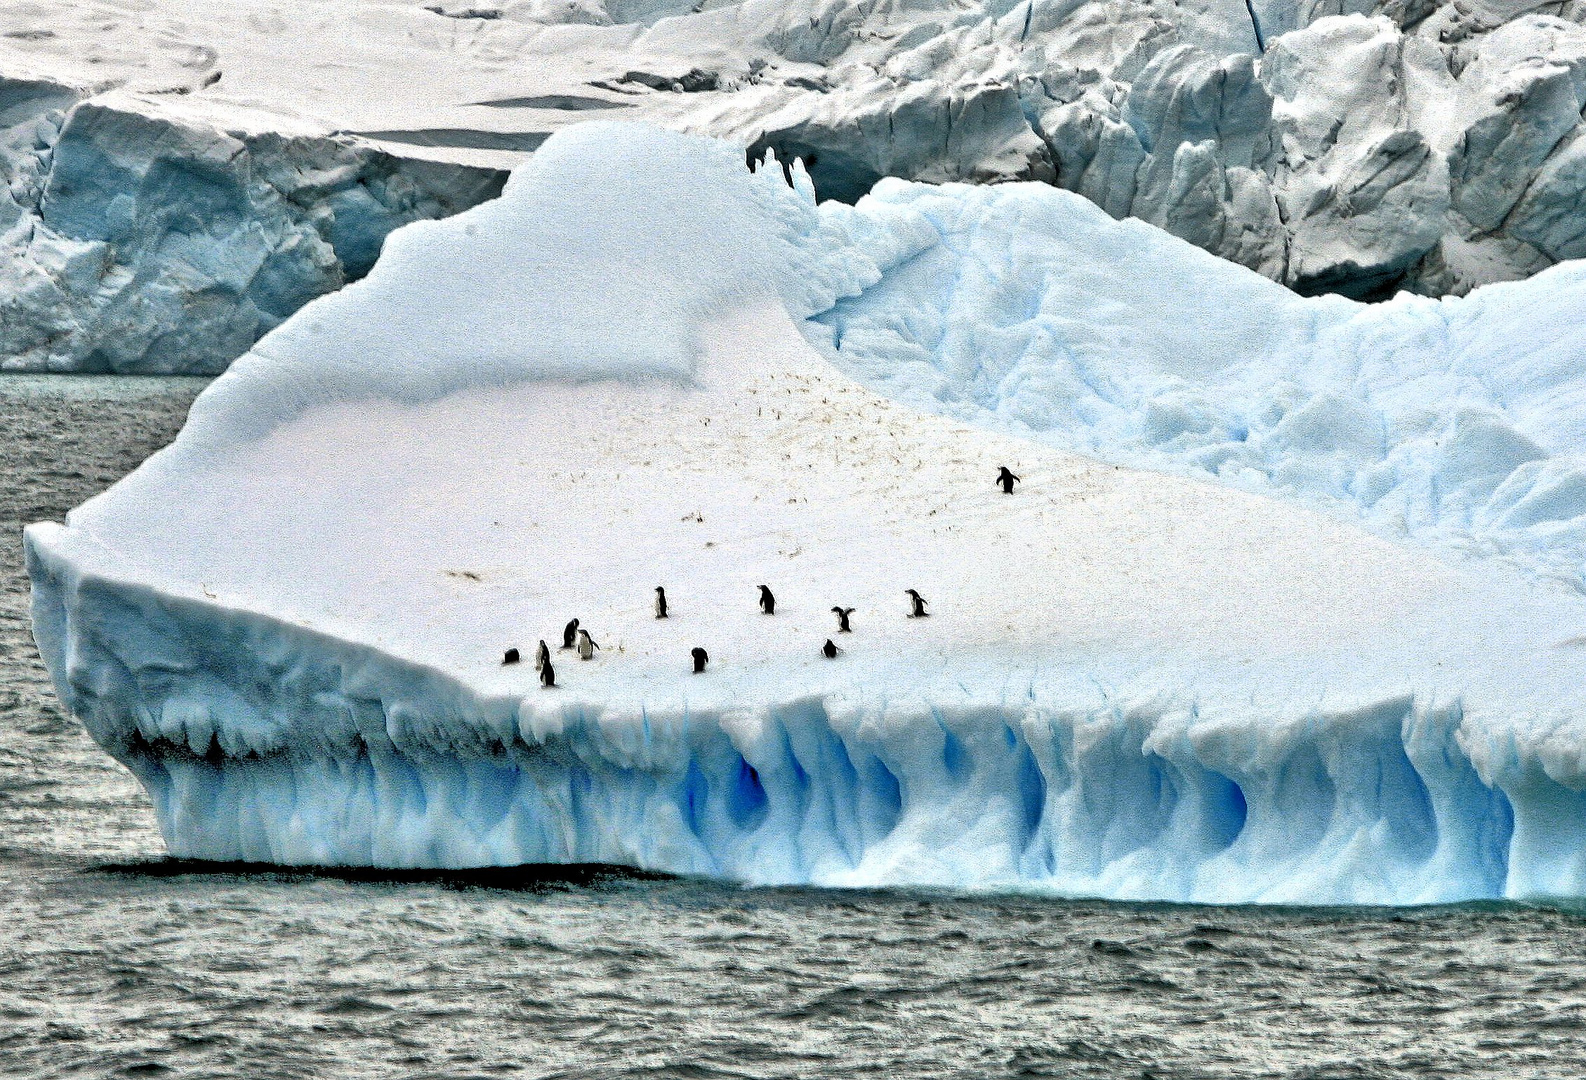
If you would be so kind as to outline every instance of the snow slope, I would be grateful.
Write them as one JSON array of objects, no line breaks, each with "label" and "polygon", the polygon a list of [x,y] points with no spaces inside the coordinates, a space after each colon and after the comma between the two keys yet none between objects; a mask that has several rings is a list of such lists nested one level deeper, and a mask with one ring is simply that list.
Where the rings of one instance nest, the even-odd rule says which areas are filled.
[{"label": "snow slope", "polygon": [[[1447,564],[1259,494],[1110,465],[886,400],[835,369],[799,335],[798,321],[874,284],[926,237],[853,243],[773,168],[751,179],[734,149],[645,128],[608,123],[556,135],[490,205],[395,232],[371,275],[287,321],[204,393],[179,441],[66,521],[26,531],[37,639],[65,702],[150,791],[170,850],[184,857],[442,868],[589,859],[755,882],[914,883],[1173,899],[1398,902],[1586,893],[1580,665],[1586,600],[1489,563]],[[557,651],[558,689],[540,689],[530,665],[501,666],[501,650],[550,640],[577,614],[603,647],[588,663]],[[853,635],[834,635],[834,603],[856,607]],[[1011,497],[990,482],[1003,463],[1025,478]],[[908,587],[930,599],[930,619],[905,618]],[[666,585],[674,617],[649,616],[655,584]],[[777,591],[776,616],[755,609],[760,583]],[[711,651],[706,674],[688,672],[692,646]],[[829,635],[847,650],[829,662],[816,651]]]},{"label": "snow slope", "polygon": [[362,275],[390,227],[471,207],[553,131],[592,116],[618,115],[726,138],[750,152],[805,157],[822,194],[854,201],[884,175],[931,182],[1040,180],[1078,192],[1116,217],[1135,216],[1302,292],[1383,298],[1400,288],[1442,296],[1586,255],[1582,111],[1586,106],[1586,9],[1574,1],[1541,5],[1429,0],[1253,3],[1168,0],[750,0],[685,4],[671,0],[322,0],[86,1],[69,4],[11,3],[0,46],[0,294],[0,366],[30,370],[217,371],[301,303]]}]

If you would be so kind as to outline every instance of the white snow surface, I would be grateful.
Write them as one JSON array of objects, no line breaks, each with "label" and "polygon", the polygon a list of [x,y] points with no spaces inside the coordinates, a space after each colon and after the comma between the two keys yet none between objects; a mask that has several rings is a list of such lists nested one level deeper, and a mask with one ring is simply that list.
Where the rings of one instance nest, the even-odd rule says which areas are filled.
[{"label": "white snow surface", "polygon": [[[858,209],[819,208],[803,174],[747,173],[733,147],[631,125],[599,124],[561,132],[511,178],[501,201],[394,233],[370,277],[296,315],[205,391],[178,441],[101,497],[26,534],[37,640],[65,702],[148,789],[173,854],[210,859],[416,868],[594,860],[757,883],[916,884],[1181,900],[1408,903],[1497,896],[1586,895],[1585,599],[1501,559],[1444,559],[1263,494],[1084,458],[1027,436],[1036,380],[997,396],[928,351],[903,366],[859,358],[850,329],[835,364],[815,346],[838,314],[872,327],[890,303],[900,323],[971,311],[938,301],[972,273],[907,275],[956,240],[931,222],[955,202],[979,245],[1030,271],[982,290],[981,327],[992,345],[1018,312],[1061,311],[1116,350],[1114,379],[1149,355],[1138,382],[1199,375],[1209,349],[1253,360],[1262,345],[1314,369],[1362,309],[1342,301],[1308,302],[1142,226],[1116,226],[1079,199],[1035,184],[999,195],[892,185]],[[1568,320],[1541,279],[1464,302]],[[559,687],[539,688],[532,664],[502,666],[501,652],[545,638]],[[1072,290],[1052,286],[1053,260],[1019,253],[1066,229]],[[601,647],[591,662],[556,649],[563,622],[577,615]],[[1024,351],[1055,388],[1057,352]],[[904,588],[925,594],[931,617],[910,620]],[[855,608],[853,634],[835,634],[834,603]],[[1024,478],[1012,496],[992,484],[999,464]],[[653,586],[666,586],[673,617],[651,617]],[[776,591],[776,615],[758,612],[758,584]],[[1424,309],[1404,305],[1378,317],[1412,323]],[[710,651],[707,673],[690,673],[692,647]],[[1076,407],[1054,388],[1052,416]]]}]

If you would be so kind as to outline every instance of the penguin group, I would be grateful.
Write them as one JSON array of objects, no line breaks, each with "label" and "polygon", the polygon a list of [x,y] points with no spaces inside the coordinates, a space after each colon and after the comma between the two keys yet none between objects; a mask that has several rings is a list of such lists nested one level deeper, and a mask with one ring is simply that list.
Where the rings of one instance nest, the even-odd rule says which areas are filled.
[{"label": "penguin group", "polygon": [[[591,660],[600,647],[576,616],[564,626],[561,651],[575,651],[581,661]],[[534,668],[539,674],[542,687],[555,688],[556,682],[549,649],[544,639],[539,639]],[[930,618],[927,600],[914,588],[903,590],[909,601],[908,619]],[[856,608],[833,605],[830,610],[837,618],[837,634],[852,634],[851,618]],[[757,585],[759,607],[762,615],[775,616],[776,598],[768,585]],[[1001,466],[995,481],[1005,494],[1013,494],[1014,486],[1023,481],[1006,466]],[[663,585],[654,588],[654,617],[658,620],[669,618],[668,601]],[[690,651],[693,674],[701,674],[705,672],[710,657],[704,648],[695,646]],[[825,660],[834,660],[845,652],[829,636],[818,651]],[[508,666],[520,663],[521,657],[518,648],[509,648],[505,653],[501,664]]]}]

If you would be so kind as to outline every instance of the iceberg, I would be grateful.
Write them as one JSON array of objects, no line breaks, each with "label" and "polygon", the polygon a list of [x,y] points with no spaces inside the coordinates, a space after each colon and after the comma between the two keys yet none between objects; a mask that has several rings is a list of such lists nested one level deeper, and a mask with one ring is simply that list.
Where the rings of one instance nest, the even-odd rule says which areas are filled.
[{"label": "iceberg", "polygon": [[[1056,369],[982,388],[926,321],[978,304],[989,365],[1024,326],[1011,313],[1053,310],[1119,349],[1115,370],[1067,373],[1101,383],[1148,354],[1187,383],[1285,348],[1320,386],[1341,335],[1366,313],[1409,334],[1422,309],[1306,300],[1140,224],[1116,225],[1076,196],[1034,183],[990,193],[889,184],[856,208],[817,203],[803,168],[747,170],[734,146],[633,124],[595,123],[557,132],[489,204],[393,231],[370,275],[286,320],[203,393],[176,443],[66,518],[25,531],[36,639],[63,701],[148,790],[169,851],[184,858],[318,865],[446,868],[595,861],[751,883],[935,886],[1215,902],[1418,903],[1479,897],[1586,896],[1586,718],[1578,674],[1586,646],[1586,597],[1509,560],[1444,555],[1267,493],[1083,456],[1007,422],[1048,433],[1097,404],[1065,394]],[[1459,302],[1476,323],[1517,307],[1565,326],[1569,297],[1540,278]],[[1340,426],[1333,412],[1288,427],[1299,465]],[[1498,323],[1463,339],[1470,368],[1519,380],[1522,367],[1480,367],[1479,350],[1506,346]],[[954,261],[971,233],[980,256],[1000,244],[1007,275],[994,280]],[[549,642],[557,686],[502,656]],[[599,641],[590,661],[555,647],[573,616]],[[1190,345],[1204,332],[1228,362],[1208,375]],[[1047,287],[1060,265],[1098,286],[1088,294]],[[1066,220],[1070,246],[1048,259],[1049,224]],[[1436,413],[1443,383],[1408,380]],[[909,618],[909,588],[929,600],[929,618]],[[852,634],[838,633],[832,606],[853,607]],[[1023,479],[1011,495],[994,484],[1004,464]],[[762,583],[777,594],[774,616],[755,604]],[[658,584],[671,601],[667,620],[651,612]],[[1044,394],[1052,422],[1028,423]],[[956,412],[948,387],[978,403]]]}]

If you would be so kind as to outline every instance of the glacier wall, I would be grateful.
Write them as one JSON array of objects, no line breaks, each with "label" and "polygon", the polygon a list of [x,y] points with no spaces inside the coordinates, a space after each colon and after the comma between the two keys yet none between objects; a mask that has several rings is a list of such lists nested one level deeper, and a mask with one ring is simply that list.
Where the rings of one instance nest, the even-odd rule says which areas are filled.
[{"label": "glacier wall", "polygon": [[[1267,0],[1252,4],[1124,0],[908,0],[750,0],[690,5],[664,0],[519,0],[498,5],[407,0],[372,10],[354,0],[325,0],[318,26],[356,18],[361,48],[294,39],[291,19],[194,26],[181,5],[154,0],[137,21],[104,0],[83,0],[42,35],[1,38],[0,210],[0,366],[30,370],[217,371],[303,302],[361,276],[392,226],[447,215],[497,193],[503,174],[460,161],[503,162],[594,108],[732,141],[754,156],[802,157],[821,196],[855,201],[884,176],[935,183],[1037,180],[1079,193],[1117,218],[1136,217],[1300,292],[1385,300],[1399,290],[1454,296],[1584,256],[1582,111],[1586,106],[1586,10],[1579,3],[1501,4],[1446,0]],[[425,147],[423,162],[327,132],[345,129]],[[117,48],[100,49],[101,24],[117,26]],[[343,72],[331,81],[303,76],[311,70]]]},{"label": "glacier wall", "polygon": [[404,223],[453,213],[498,195],[506,175],[498,170],[396,157],[355,139],[293,132],[291,124],[242,119],[229,128],[121,93],[92,93],[43,79],[0,79],[0,349],[0,370],[217,374],[303,304],[369,272],[386,234]]},{"label": "glacier wall", "polygon": [[1407,697],[1271,711],[1189,697],[1165,687],[1052,685],[1032,671],[1028,690],[972,686],[958,703],[900,694],[807,699],[723,710],[630,712],[516,696],[483,697],[439,671],[258,614],[194,602],[85,573],[30,544],[36,634],[74,714],[147,788],[171,853],[180,857],[289,864],[456,868],[534,863],[600,862],[763,884],[925,885],[1205,902],[1405,903],[1586,894],[1585,815],[1578,733],[1569,726],[1532,739],[1483,741],[1463,728],[1460,701]]},{"label": "glacier wall", "polygon": [[792,5],[749,0],[743,4],[658,23],[635,41],[635,51],[674,59],[658,71],[703,66],[724,92],[667,113],[689,128],[805,158],[821,194],[853,202],[883,176],[930,182],[1040,180],[1077,192],[1119,218],[1134,216],[1308,295],[1333,292],[1359,299],[1385,299],[1401,289],[1432,295],[1461,294],[1483,283],[1525,277],[1557,261],[1580,257],[1580,141],[1586,97],[1586,34],[1579,5],[1472,5],[1458,3],[1256,3],[1262,49],[1245,5],[1053,0],[968,5],[830,0]]}]

